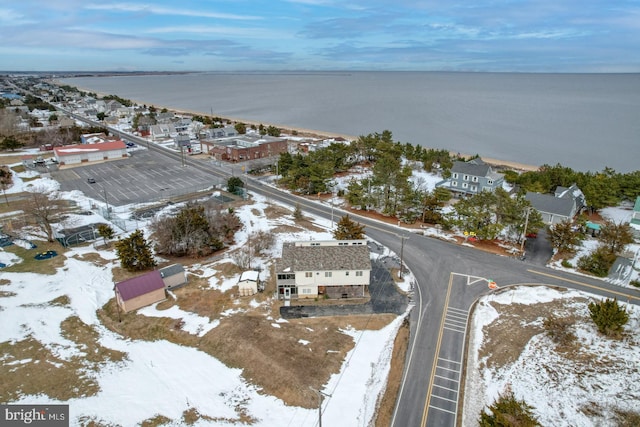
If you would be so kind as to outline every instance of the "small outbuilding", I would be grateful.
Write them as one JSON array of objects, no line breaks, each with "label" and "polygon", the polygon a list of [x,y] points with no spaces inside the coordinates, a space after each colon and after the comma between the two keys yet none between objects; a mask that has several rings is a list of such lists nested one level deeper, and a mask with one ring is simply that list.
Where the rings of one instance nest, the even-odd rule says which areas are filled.
[{"label": "small outbuilding", "polygon": [[259,289],[259,271],[248,270],[250,271],[244,271],[241,275],[238,283],[239,295],[242,296],[249,296],[253,295],[257,293]]},{"label": "small outbuilding", "polygon": [[171,290],[182,286],[187,283],[187,276],[186,272],[184,268],[181,264],[173,264],[162,268],[158,270],[161,276],[167,290]]},{"label": "small outbuilding", "polygon": [[115,286],[116,302],[125,313],[135,310],[166,299],[165,288],[165,284],[159,270],[155,270],[148,273],[119,282]]}]

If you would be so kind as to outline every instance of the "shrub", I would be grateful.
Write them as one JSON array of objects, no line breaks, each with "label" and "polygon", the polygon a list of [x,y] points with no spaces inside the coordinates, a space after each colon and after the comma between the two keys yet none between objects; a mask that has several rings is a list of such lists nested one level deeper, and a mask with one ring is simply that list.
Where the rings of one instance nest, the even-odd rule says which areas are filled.
[{"label": "shrub", "polygon": [[483,410],[480,415],[479,425],[482,427],[491,427],[514,426],[528,427],[541,426],[532,411],[534,408],[522,400],[516,399],[512,392],[509,391],[504,394],[499,396],[497,400],[487,408],[492,412],[489,414]]},{"label": "shrub", "polygon": [[616,299],[607,299],[597,303],[593,302],[589,303],[588,307],[590,312],[590,315],[597,327],[599,332],[611,337],[617,337],[622,333],[623,327],[628,321],[628,315],[625,309],[621,307]]},{"label": "shrub", "polygon": [[635,287],[640,287],[640,280],[631,280],[630,282],[630,286],[631,285]]},{"label": "shrub", "polygon": [[573,265],[568,260],[564,259],[561,262],[562,267],[567,268],[573,268]]},{"label": "shrub", "polygon": [[582,257],[578,261],[578,268],[599,277],[606,277],[611,267],[616,259],[616,255],[603,246],[600,246],[590,254]]}]

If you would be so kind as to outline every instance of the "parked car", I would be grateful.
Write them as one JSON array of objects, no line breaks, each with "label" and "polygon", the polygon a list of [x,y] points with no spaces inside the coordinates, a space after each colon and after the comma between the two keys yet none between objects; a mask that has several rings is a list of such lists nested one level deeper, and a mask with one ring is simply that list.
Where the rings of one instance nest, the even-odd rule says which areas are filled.
[{"label": "parked car", "polygon": [[93,184],[97,182],[96,181],[94,178],[88,178],[87,181],[89,184]]}]

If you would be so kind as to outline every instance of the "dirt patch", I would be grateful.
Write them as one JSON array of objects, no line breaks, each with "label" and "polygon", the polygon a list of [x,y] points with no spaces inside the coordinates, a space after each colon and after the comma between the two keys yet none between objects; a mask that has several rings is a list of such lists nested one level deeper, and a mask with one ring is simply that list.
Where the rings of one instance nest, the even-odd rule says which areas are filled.
[{"label": "dirt patch", "polygon": [[[534,335],[544,332],[543,321],[551,315],[561,318],[574,315],[573,311],[563,299],[557,299],[546,303],[528,304],[501,304],[491,301],[491,305],[501,314],[496,320],[483,328],[484,342],[479,351],[479,359],[481,360],[486,357],[486,366],[492,369],[512,364],[518,359],[524,348]],[[572,299],[573,303],[582,301],[587,305],[587,299]]]},{"label": "dirt patch", "polygon": [[380,399],[376,416],[375,423],[376,427],[390,426],[403,375],[406,357],[410,336],[410,328],[408,320],[406,318],[399,330],[394,342],[391,365],[386,387],[385,392]]},{"label": "dirt patch", "polygon": [[[264,393],[281,399],[289,405],[313,408],[317,406],[317,396],[308,387],[319,389],[329,380],[331,375],[339,372],[346,355],[354,346],[353,338],[340,331],[347,328],[377,330],[389,324],[396,317],[392,315],[352,316],[319,319],[315,318],[281,322],[274,322],[269,306],[260,306],[257,310],[241,312],[236,315],[221,318],[220,324],[201,338],[181,331],[182,321],[177,319],[148,317],[134,313],[118,314],[113,299],[98,312],[101,322],[110,329],[132,339],[158,340],[163,339],[179,344],[197,348],[217,358],[228,366],[242,369],[244,378],[261,389]],[[242,419],[243,408],[238,408],[238,418]]]}]

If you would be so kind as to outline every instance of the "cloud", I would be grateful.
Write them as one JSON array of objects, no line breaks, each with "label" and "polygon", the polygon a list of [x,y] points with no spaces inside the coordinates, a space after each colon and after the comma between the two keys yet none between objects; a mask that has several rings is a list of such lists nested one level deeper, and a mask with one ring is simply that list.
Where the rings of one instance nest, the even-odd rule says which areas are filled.
[{"label": "cloud", "polygon": [[239,14],[233,14],[210,11],[204,9],[192,10],[181,8],[174,8],[158,6],[154,4],[117,3],[116,3],[108,3],[104,4],[90,4],[83,6],[84,9],[91,10],[97,10],[115,12],[144,12],[159,15],[182,16],[208,18],[238,20],[259,20],[264,19],[260,16],[255,16]]}]

